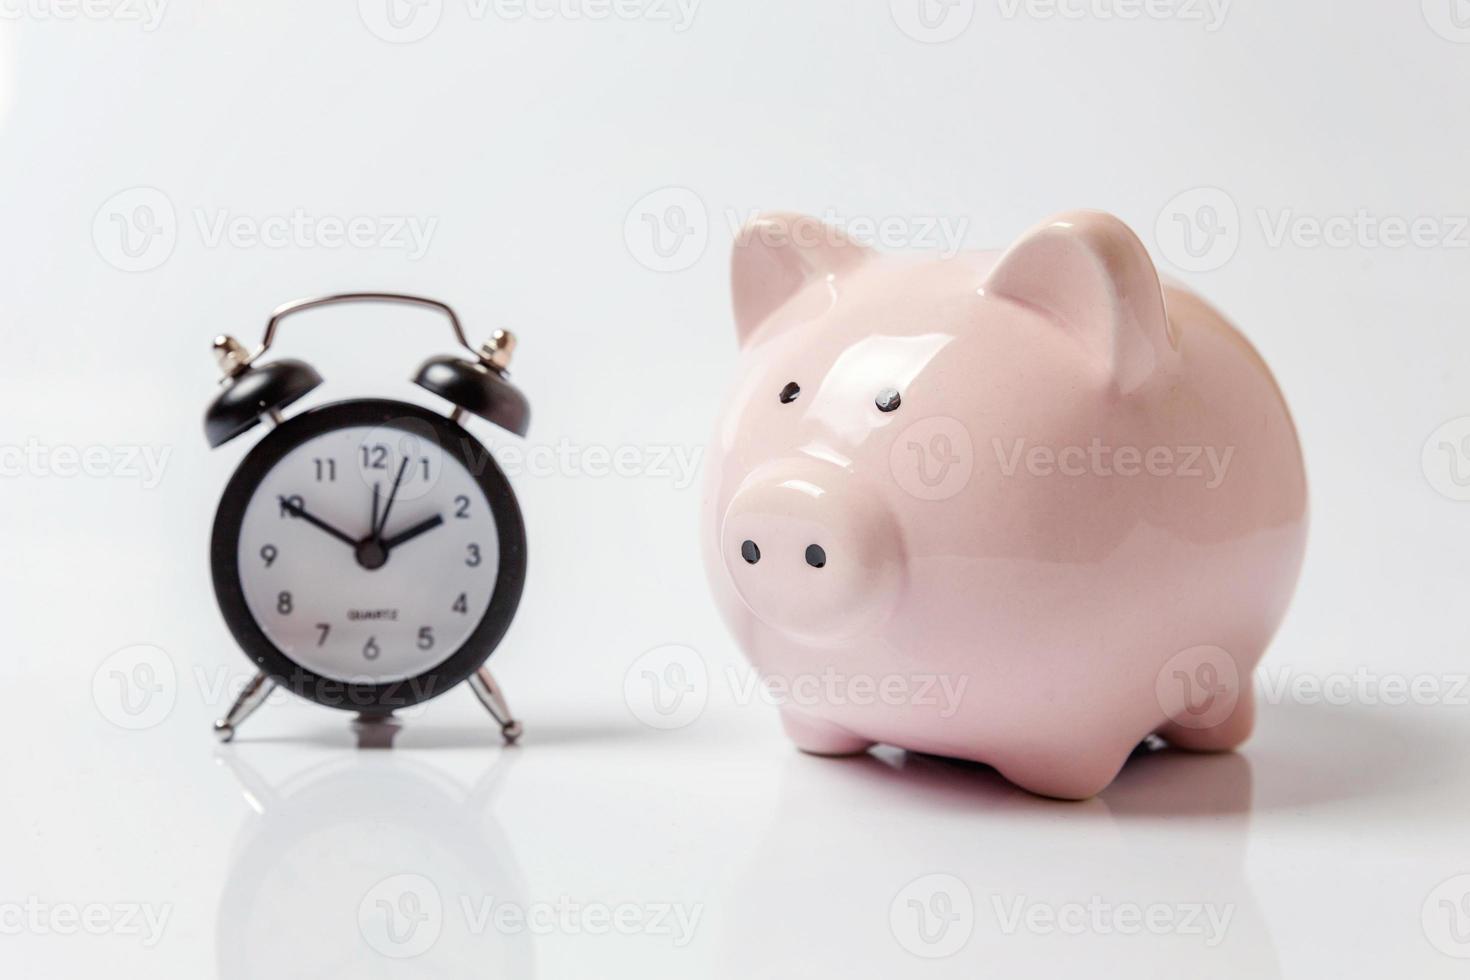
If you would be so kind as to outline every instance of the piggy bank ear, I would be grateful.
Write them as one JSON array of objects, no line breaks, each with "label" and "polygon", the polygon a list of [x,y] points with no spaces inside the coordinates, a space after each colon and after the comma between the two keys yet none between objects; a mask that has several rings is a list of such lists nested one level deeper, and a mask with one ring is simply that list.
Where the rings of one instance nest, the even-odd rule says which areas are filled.
[{"label": "piggy bank ear", "polygon": [[1003,296],[1044,312],[1108,363],[1117,387],[1127,393],[1140,385],[1176,350],[1157,272],[1142,243],[1122,221],[1101,211],[1078,211],[1062,214],[1027,233],[1000,258],[986,279],[985,294]]},{"label": "piggy bank ear", "polygon": [[732,257],[732,294],[738,341],[742,348],[748,346],[757,328],[774,312],[811,281],[834,276],[861,263],[873,254],[871,250],[817,219],[797,214],[771,212],[762,214],[747,223],[736,240]]}]

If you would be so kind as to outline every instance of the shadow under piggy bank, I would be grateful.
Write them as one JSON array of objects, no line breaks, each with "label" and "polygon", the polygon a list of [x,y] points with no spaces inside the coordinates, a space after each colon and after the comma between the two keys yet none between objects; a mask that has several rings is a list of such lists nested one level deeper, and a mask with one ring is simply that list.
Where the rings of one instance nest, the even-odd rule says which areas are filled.
[{"label": "shadow under piggy bank", "polygon": [[220,977],[259,980],[334,977],[533,977],[535,970],[531,936],[497,931],[486,914],[486,902],[514,902],[526,892],[509,844],[486,811],[514,753],[504,753],[468,792],[447,775],[396,752],[354,753],[277,782],[267,781],[230,747],[217,757],[233,774],[253,812],[241,830],[219,906],[217,928],[217,972]]},{"label": "shadow under piggy bank", "polygon": [[1252,801],[1252,765],[1242,754],[1190,755],[1167,749],[1142,749],[1103,796],[1080,803],[1042,799],[1012,786],[988,767],[884,749],[842,761],[794,755],[788,762],[779,803],[748,869],[735,886],[721,947],[743,976],[794,975],[802,965],[849,977],[905,976],[920,968],[926,976],[1188,975],[1199,978],[1280,975],[1274,944],[1244,872]]}]

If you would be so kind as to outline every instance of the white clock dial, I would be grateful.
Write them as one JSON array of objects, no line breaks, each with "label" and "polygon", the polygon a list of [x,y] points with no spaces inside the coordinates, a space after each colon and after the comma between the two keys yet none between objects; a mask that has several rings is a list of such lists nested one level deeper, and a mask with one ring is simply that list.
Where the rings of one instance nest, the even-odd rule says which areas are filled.
[{"label": "white clock dial", "polygon": [[246,507],[238,539],[238,571],[247,609],[271,643],[295,663],[332,680],[385,684],[417,676],[443,663],[462,646],[485,615],[495,589],[499,564],[498,535],[491,507],[474,475],[432,439],[381,426],[348,426],[313,437],[288,452],[263,476]]}]

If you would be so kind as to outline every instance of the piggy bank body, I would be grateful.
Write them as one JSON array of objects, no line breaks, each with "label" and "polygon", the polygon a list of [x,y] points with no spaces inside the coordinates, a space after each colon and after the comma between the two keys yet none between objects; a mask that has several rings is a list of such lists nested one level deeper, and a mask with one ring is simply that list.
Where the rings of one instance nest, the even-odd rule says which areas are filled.
[{"label": "piggy bank body", "polygon": [[878,743],[990,764],[1021,787],[1048,796],[1083,799],[1107,787],[1138,743],[1153,733],[1184,749],[1231,749],[1247,737],[1254,721],[1251,674],[1284,615],[1300,569],[1307,526],[1306,483],[1298,440],[1284,399],[1260,355],[1219,314],[1186,289],[1163,285],[1142,244],[1120,221],[1098,212],[1074,212],[1037,227],[1004,253],[967,253],[946,260],[883,256],[808,218],[766,214],[747,227],[735,245],[733,285],[741,375],[717,429],[707,468],[703,521],[707,571],[718,604],[737,641],[778,700],[785,730],[800,749],[819,754],[851,754]]}]

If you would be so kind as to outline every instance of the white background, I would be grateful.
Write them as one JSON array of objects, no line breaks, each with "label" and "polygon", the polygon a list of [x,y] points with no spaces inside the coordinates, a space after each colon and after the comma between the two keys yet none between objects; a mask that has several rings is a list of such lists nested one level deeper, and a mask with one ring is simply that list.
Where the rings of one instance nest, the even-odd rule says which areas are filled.
[{"label": "white background", "polygon": [[[685,22],[672,6],[577,7],[425,0],[390,27],[384,1],[169,3],[154,22],[140,5],[3,0],[0,24],[0,427],[4,710],[0,710],[0,972],[13,977],[429,975],[654,976],[1149,976],[1461,976],[1470,941],[1466,655],[1470,504],[1453,499],[1466,469],[1470,406],[1466,320],[1469,27],[1464,1],[1228,5],[1090,0],[1054,17],[1043,3],[932,1],[927,31],[912,0],[866,3],[705,0]],[[743,663],[708,601],[697,549],[697,489],[659,459],[701,452],[734,368],[726,273],[732,223],[760,208],[802,209],[860,229],[886,220],[895,247],[940,248],[928,226],[959,228],[966,246],[995,247],[1054,211],[1083,205],[1115,211],[1139,231],[1162,264],[1228,312],[1271,363],[1297,417],[1312,484],[1313,528],[1301,588],[1261,675],[1274,687],[1253,740],[1234,756],[1139,758],[1099,800],[1068,805],[1027,797],[987,770],[889,753],[836,763],[799,756],[780,735],[774,710],[729,680]],[[210,453],[200,423],[216,377],[208,343],[220,331],[254,343],[271,307],[292,297],[349,288],[416,290],[454,303],[477,341],[503,325],[521,336],[514,375],[535,407],[530,444],[572,460],[513,475],[529,524],[531,576],[517,621],[492,663],[530,734],[508,753],[466,690],[410,716],[395,753],[356,752],[345,716],[301,702],[271,702],[226,750],[207,731],[248,671],[215,610],[206,544],[218,492],[256,435]],[[309,359],[328,379],[312,402],[372,394],[434,403],[405,380],[421,358],[449,349],[443,324],[411,311],[322,311],[282,332],[282,353]],[[596,913],[528,931],[475,925],[485,902],[623,910],[640,932],[594,936]],[[674,729],[660,730],[643,672],[677,664],[698,690]],[[588,476],[580,462],[629,446],[645,464],[636,476]],[[423,930],[404,946],[378,928],[412,894]],[[330,224],[358,217],[387,238],[334,246]],[[433,228],[421,255],[390,234],[399,217]],[[249,234],[300,212],[305,231],[269,245]],[[911,902],[950,915],[948,932],[917,935]],[[1161,916],[1169,935],[1124,934],[1132,908]],[[1363,214],[1338,246],[1312,240],[1314,226]],[[1188,929],[1193,907],[1229,919],[1222,938]],[[682,947],[659,907],[699,916]],[[1422,242],[1389,248],[1382,237],[1419,218]],[[160,936],[127,919],[127,905],[167,916]],[[165,459],[159,479],[126,462],[132,449]],[[99,935],[57,933],[90,905]],[[93,475],[71,473],[67,452],[92,448]],[[1394,704],[1396,685],[1416,683],[1419,703]],[[498,448],[516,442],[480,423],[474,431]],[[1350,684],[1314,698],[1313,683]]]}]

